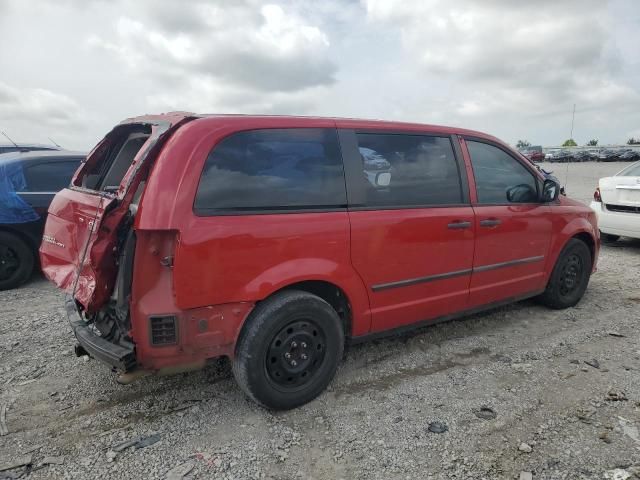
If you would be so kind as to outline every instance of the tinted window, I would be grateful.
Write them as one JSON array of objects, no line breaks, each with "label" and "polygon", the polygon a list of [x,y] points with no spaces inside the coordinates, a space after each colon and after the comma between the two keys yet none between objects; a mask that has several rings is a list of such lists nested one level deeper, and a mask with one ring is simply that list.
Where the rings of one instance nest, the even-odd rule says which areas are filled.
[{"label": "tinted window", "polygon": [[72,176],[80,165],[80,160],[75,161],[71,161],[42,163],[29,166],[24,168],[24,172],[26,181],[26,188],[22,191],[31,192],[57,192],[69,186]]},{"label": "tinted window", "polygon": [[127,171],[138,153],[149,137],[148,133],[132,133],[122,145],[117,154],[110,165],[108,170],[101,183],[101,189],[106,190],[117,190]]},{"label": "tinted window", "polygon": [[230,210],[283,209],[337,207],[346,205],[346,197],[343,168],[335,130],[325,129],[270,129],[239,132],[226,138],[212,150],[206,161],[195,200],[195,209],[201,211]]},{"label": "tinted window", "polygon": [[484,204],[529,203],[537,201],[537,190],[535,178],[521,163],[501,149],[488,144],[472,141],[466,141],[471,158],[479,203]]},{"label": "tinted window", "polygon": [[362,163],[363,177],[366,193],[366,206],[404,206],[458,204],[463,202],[460,178],[450,139],[446,137],[396,134],[357,134],[358,146]]}]

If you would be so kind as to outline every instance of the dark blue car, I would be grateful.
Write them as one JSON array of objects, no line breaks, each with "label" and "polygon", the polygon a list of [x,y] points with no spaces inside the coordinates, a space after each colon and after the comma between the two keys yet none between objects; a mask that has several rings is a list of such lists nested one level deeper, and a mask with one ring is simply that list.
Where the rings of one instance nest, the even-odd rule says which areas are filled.
[{"label": "dark blue car", "polygon": [[40,151],[18,152],[0,154],[0,290],[15,288],[29,279],[38,261],[38,250],[41,241],[48,208],[55,194],[60,190],[68,186],[74,173],[86,156],[84,153],[55,150],[49,151]]}]

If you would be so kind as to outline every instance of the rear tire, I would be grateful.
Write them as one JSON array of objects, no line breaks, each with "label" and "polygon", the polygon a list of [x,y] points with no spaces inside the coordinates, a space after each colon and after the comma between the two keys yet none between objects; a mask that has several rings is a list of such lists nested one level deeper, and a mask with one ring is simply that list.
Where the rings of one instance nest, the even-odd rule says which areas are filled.
[{"label": "rear tire", "polygon": [[243,391],[254,401],[270,409],[285,410],[300,406],[312,400],[326,388],[334,376],[344,348],[344,334],[342,322],[334,309],[325,300],[304,291],[290,290],[278,293],[257,305],[245,323],[238,339],[232,369],[237,382]]},{"label": "rear tire", "polygon": [[542,304],[554,309],[563,309],[576,305],[583,296],[588,284],[592,267],[591,253],[587,245],[582,241],[574,238],[568,241],[559,256],[544,293],[539,298]]},{"label": "rear tire", "polygon": [[33,250],[21,238],[13,234],[6,232],[0,232],[0,290],[6,290],[15,288],[24,283],[29,279],[33,271],[35,260]]},{"label": "rear tire", "polygon": [[607,244],[614,243],[619,240],[620,236],[619,235],[609,234],[601,232],[600,233],[601,241]]}]

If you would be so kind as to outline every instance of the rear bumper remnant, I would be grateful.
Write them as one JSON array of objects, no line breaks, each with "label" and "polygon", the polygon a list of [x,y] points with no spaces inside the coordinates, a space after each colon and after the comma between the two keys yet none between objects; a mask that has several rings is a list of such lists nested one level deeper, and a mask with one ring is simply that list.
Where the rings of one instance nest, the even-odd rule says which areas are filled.
[{"label": "rear bumper remnant", "polygon": [[79,344],[90,356],[99,360],[119,370],[126,372],[133,370],[136,365],[136,358],[134,348],[116,344],[108,341],[96,334],[86,322],[82,318],[77,308],[77,306],[72,296],[67,295],[65,299],[65,307],[68,319]]}]

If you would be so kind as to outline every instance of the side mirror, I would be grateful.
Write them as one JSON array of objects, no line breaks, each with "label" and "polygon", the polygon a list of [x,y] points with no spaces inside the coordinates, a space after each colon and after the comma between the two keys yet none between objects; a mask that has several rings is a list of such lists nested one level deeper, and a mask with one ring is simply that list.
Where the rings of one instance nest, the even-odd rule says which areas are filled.
[{"label": "side mirror", "polygon": [[557,181],[552,179],[546,179],[543,184],[542,193],[542,198],[541,200],[545,203],[551,202],[555,201],[558,197],[561,191],[561,187]]}]

